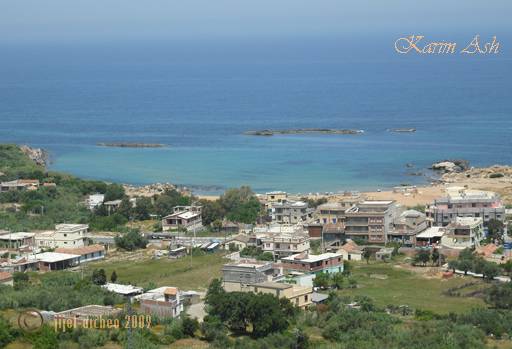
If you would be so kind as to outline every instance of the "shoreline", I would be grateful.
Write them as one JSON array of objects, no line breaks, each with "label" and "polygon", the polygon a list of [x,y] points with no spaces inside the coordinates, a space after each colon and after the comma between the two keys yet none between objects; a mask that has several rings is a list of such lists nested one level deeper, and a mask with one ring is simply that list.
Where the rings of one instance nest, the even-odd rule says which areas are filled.
[{"label": "shoreline", "polygon": [[[423,183],[410,185],[418,190],[414,193],[404,193],[394,192],[393,188],[401,187],[400,183],[393,186],[383,186],[377,190],[358,190],[354,187],[349,190],[359,193],[368,199],[382,200],[387,199],[395,200],[400,204],[408,206],[424,205],[443,195],[447,187],[459,186],[474,189],[494,191],[501,195],[505,204],[512,204],[512,166],[504,165],[493,165],[485,167],[467,167],[460,171],[446,172],[448,173],[437,172],[439,178],[425,177]],[[133,184],[120,181],[111,181],[95,178],[107,182],[115,182],[124,186],[131,195],[151,196],[167,189],[175,189],[192,194],[200,199],[215,200],[230,186],[187,185],[172,183],[163,183]],[[32,147],[25,145],[17,145],[32,161],[49,169],[49,159],[52,154],[45,149]],[[327,198],[331,201],[343,198],[343,192],[304,193],[290,193],[289,197],[296,198],[304,197],[313,198]],[[196,194],[198,188],[212,188],[219,189],[219,194]],[[82,179],[87,177],[72,174]],[[255,192],[260,195],[265,192]]]}]

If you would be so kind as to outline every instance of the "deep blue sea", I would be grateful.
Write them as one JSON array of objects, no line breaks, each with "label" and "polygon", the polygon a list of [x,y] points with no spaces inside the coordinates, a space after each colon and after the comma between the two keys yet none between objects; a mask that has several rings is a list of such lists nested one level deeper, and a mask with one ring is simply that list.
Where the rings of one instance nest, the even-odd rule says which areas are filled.
[{"label": "deep blue sea", "polygon": [[[428,176],[410,176],[411,172],[424,171],[432,162],[448,158],[470,159],[472,165],[512,164],[512,61],[509,53],[482,57],[454,55],[448,57],[399,55],[393,49],[393,36],[372,43],[340,39],[297,41],[174,42],[35,44],[2,44],[0,60],[0,141],[28,144],[48,149],[52,156],[52,169],[90,178],[137,184],[168,182],[191,186],[199,193],[215,193],[231,187],[248,184],[256,191],[283,190],[300,193],[385,188],[404,183],[428,183]],[[241,132],[257,129],[306,127],[364,129],[363,135],[295,135],[264,137],[245,136]],[[168,144],[165,149],[126,149],[98,147],[97,142],[139,142]],[[416,133],[390,133],[387,128],[415,127]],[[460,38],[470,42],[473,33]]]}]

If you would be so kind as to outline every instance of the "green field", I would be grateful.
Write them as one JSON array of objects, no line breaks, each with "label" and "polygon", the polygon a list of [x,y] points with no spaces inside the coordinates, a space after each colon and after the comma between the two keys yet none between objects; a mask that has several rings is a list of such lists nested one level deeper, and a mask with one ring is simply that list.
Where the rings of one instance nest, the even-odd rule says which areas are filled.
[{"label": "green field", "polygon": [[[398,305],[407,305],[411,307],[434,311],[438,313],[463,312],[475,307],[485,306],[483,299],[472,297],[452,297],[441,294],[447,289],[475,280],[471,278],[454,277],[448,280],[442,280],[438,278],[429,279],[422,275],[400,267],[392,263],[371,262],[370,265],[360,261],[359,263],[352,263],[353,269],[353,277],[358,281],[358,289],[345,289],[339,292],[345,295],[363,295],[374,299],[377,305],[384,306],[391,304]],[[371,274],[388,277],[385,279],[370,277]],[[483,288],[488,286],[481,282]]]},{"label": "green field", "polygon": [[106,261],[91,263],[87,266],[90,271],[96,268],[101,268],[105,269],[108,279],[114,269],[118,277],[117,283],[128,283],[142,287],[147,287],[151,282],[158,286],[175,286],[183,289],[206,290],[212,279],[221,277],[221,272],[222,266],[228,261],[219,253],[198,256],[194,256],[192,260],[192,264],[189,256],[176,260],[166,258],[135,261],[118,261],[114,262]]}]

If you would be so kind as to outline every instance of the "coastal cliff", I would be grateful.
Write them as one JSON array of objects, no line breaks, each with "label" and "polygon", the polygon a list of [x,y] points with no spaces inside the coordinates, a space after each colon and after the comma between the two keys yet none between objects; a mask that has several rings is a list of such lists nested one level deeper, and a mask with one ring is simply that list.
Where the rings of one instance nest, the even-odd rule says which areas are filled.
[{"label": "coastal cliff", "polygon": [[36,148],[30,147],[26,145],[22,145],[18,147],[24,154],[38,165],[41,166],[46,167],[49,163],[49,153],[45,150],[41,148]]}]

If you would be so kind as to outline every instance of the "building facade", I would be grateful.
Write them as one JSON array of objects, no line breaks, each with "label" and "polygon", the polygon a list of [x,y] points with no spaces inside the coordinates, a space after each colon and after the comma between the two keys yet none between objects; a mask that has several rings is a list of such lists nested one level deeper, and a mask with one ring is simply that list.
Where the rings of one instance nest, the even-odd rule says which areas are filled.
[{"label": "building facade", "polygon": [[35,235],[35,243],[37,248],[74,248],[83,247],[86,245],[88,229],[90,227],[86,224],[57,224],[54,231],[44,232]]},{"label": "building facade", "polygon": [[393,222],[393,228],[390,232],[387,237],[387,241],[395,241],[407,246],[411,246],[415,245],[416,241],[416,236],[423,231],[427,229],[428,225],[427,223],[425,214],[421,212],[414,210],[406,210],[399,215]]},{"label": "building facade", "polygon": [[173,213],[167,216],[163,217],[162,222],[162,230],[165,231],[184,229],[188,231],[200,230],[203,228],[202,221],[202,206],[197,206],[194,205],[190,206],[177,206],[173,208]]},{"label": "building facade", "polygon": [[273,254],[274,258],[278,259],[284,257],[299,253],[309,253],[310,247],[310,237],[307,235],[303,235],[281,234],[275,235],[272,234],[261,237],[261,248],[263,252],[269,252]]},{"label": "building facade", "polygon": [[310,208],[306,202],[300,201],[284,201],[273,203],[272,208],[272,221],[274,222],[286,224],[293,224],[302,223],[310,221],[313,217],[314,209]]},{"label": "building facade", "polygon": [[481,245],[478,243],[483,237],[483,221],[482,217],[456,217],[455,220],[446,226],[446,232],[441,239],[441,244],[445,247],[455,249],[463,249]]},{"label": "building facade", "polygon": [[319,273],[323,272],[328,273],[337,273],[343,271],[343,257],[341,253],[335,252],[337,253],[325,253],[317,255],[302,253],[297,254],[287,257],[281,258],[282,268],[285,273],[293,272],[308,273]]},{"label": "building facade", "polygon": [[396,216],[397,207],[394,201],[364,201],[345,211],[345,234],[347,238],[364,240],[370,243],[386,243],[388,235],[393,228],[393,223]]},{"label": "building facade", "polygon": [[505,221],[505,207],[499,195],[493,192],[477,190],[470,190],[459,187],[447,188],[447,194],[445,197],[435,200],[433,204],[429,206],[426,211],[426,215],[430,225],[437,226],[445,226],[451,223],[457,217],[469,217],[482,218],[485,225],[491,219],[495,219],[501,221]]}]

